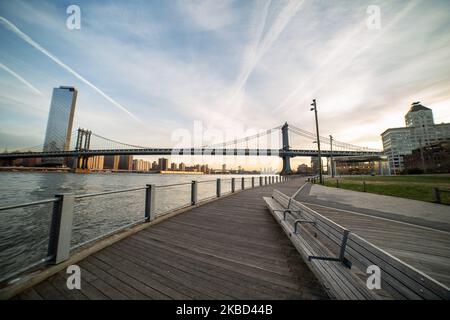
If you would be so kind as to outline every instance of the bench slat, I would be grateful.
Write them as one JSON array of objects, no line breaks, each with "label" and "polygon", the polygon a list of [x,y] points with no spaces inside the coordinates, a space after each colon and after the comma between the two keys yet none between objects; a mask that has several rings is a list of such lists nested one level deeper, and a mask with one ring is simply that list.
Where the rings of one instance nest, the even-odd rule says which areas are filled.
[{"label": "bench slat", "polygon": [[[382,271],[382,286],[385,291],[390,292],[395,298],[420,299],[450,299],[450,291],[446,286],[367,241],[355,234],[350,233],[346,248],[345,257],[350,261],[364,274],[365,269],[370,265],[378,265]],[[281,224],[286,224],[288,229],[293,233],[293,222],[296,217],[303,219],[316,221],[316,225],[306,224],[300,224],[298,229],[302,234],[294,236],[298,238],[305,238],[303,248],[310,247],[308,251],[320,256],[330,256],[315,243],[320,243],[326,247],[328,251],[339,250],[343,232],[345,228],[300,203],[275,189],[272,198],[280,210],[288,205],[293,212],[294,217],[286,217],[286,221],[282,221],[282,215],[281,211],[278,219]],[[312,263],[319,269],[323,266],[324,260],[313,260]],[[332,275],[326,268],[321,270],[332,280]],[[343,283],[335,280],[335,284]],[[364,295],[364,288],[360,293]],[[317,233],[317,238],[312,235]],[[342,274],[347,278],[347,273]],[[346,292],[351,295],[351,290]],[[300,214],[294,213],[299,210]],[[288,226],[291,222],[292,227]]]},{"label": "bench slat", "polygon": [[[269,209],[274,217],[288,236],[290,237],[292,242],[304,259],[321,282],[331,297],[338,299],[373,299],[378,297],[367,289],[362,281],[340,262],[321,260],[316,260],[308,261],[309,256],[335,256],[329,249],[321,245],[319,241],[307,230],[305,229],[303,225],[299,226],[301,235],[295,234],[293,224],[295,217],[287,215],[285,220],[283,220],[283,213],[275,210],[284,210],[282,204],[274,199],[266,197],[264,199],[267,204]],[[286,198],[284,197],[284,202],[287,206]]]}]

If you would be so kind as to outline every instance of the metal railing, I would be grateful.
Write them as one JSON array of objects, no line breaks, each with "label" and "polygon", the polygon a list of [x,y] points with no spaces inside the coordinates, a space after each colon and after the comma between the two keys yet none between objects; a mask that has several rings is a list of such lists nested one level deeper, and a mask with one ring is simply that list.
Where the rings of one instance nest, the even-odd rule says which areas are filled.
[{"label": "metal railing", "polygon": [[[240,183],[240,190],[244,190],[257,187],[261,187],[272,184],[282,182],[288,180],[288,177],[278,176],[259,176],[259,177],[222,179],[222,178],[200,181],[196,181],[165,185],[161,185],[149,184],[144,187],[126,189],[78,195],[67,193],[56,194],[54,198],[7,206],[0,207],[0,212],[15,209],[53,203],[49,234],[48,239],[47,256],[32,263],[25,267],[8,274],[0,278],[0,284],[4,283],[32,269],[40,266],[46,263],[51,264],[58,264],[68,259],[71,252],[90,243],[94,242],[139,224],[152,221],[169,213],[218,198],[237,192],[236,185]],[[144,216],[140,219],[95,237],[72,246],[71,244],[73,233],[72,229],[73,225],[74,209],[74,204],[82,199],[136,191],[145,191],[145,201]],[[190,185],[190,203],[174,208],[169,209],[160,213],[156,214],[156,193],[172,188]],[[199,200],[198,191],[198,186],[209,183],[216,183],[215,195],[201,198]],[[222,188],[223,182],[230,182],[231,188],[230,192],[223,193]]]}]

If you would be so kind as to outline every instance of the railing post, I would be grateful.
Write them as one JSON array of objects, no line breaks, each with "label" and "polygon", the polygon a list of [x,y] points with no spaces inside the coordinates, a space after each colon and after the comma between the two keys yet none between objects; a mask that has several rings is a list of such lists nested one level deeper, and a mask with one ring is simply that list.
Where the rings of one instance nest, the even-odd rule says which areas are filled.
[{"label": "railing post", "polygon": [[263,178],[261,175],[259,178],[259,186],[261,187],[263,184]]},{"label": "railing post", "polygon": [[437,203],[441,203],[440,191],[439,188],[434,187],[432,188],[434,199],[434,201]]},{"label": "railing post", "polygon": [[363,192],[366,192],[366,183],[367,182],[363,181]]},{"label": "railing post", "polygon": [[146,185],[145,204],[145,219],[146,221],[150,221],[154,220],[155,216],[155,198],[156,186],[153,184],[148,184]]},{"label": "railing post", "polygon": [[264,185],[267,185],[267,176],[265,176],[264,179]]},{"label": "railing post", "polygon": [[221,197],[221,180],[222,179],[218,178],[216,184],[216,193],[217,197]]},{"label": "railing post", "polygon": [[245,188],[245,179],[243,176],[241,179],[241,190],[244,190]]},{"label": "railing post", "polygon": [[348,238],[349,232],[348,230],[344,230],[343,238],[342,241],[340,250],[339,259],[342,263],[344,260],[346,247]]},{"label": "railing post", "polygon": [[232,178],[231,183],[231,192],[234,193],[235,191],[235,178]]},{"label": "railing post", "polygon": [[191,205],[193,205],[197,204],[197,181],[192,181],[191,186]]},{"label": "railing post", "polygon": [[336,179],[336,188],[339,188],[339,179]]},{"label": "railing post", "polygon": [[54,203],[49,238],[48,251],[48,255],[53,257],[50,263],[57,264],[68,259],[70,254],[70,249],[72,232],[73,212],[74,201],[75,199],[73,194],[58,194],[54,196],[59,200]]},{"label": "railing post", "polygon": [[251,180],[251,187],[254,188],[255,186],[255,177],[252,177]]}]

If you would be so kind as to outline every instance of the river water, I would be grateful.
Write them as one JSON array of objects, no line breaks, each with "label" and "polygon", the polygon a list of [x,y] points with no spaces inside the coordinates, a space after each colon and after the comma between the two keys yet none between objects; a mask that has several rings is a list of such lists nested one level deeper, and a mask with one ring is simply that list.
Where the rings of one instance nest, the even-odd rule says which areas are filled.
[{"label": "river water", "polygon": [[[240,178],[244,177],[246,187],[251,185],[251,175],[223,175],[137,174],[121,173],[89,174],[56,173],[14,172],[0,172],[0,207],[33,201],[53,198],[56,193],[72,193],[78,195],[133,188],[145,187],[146,183],[161,186],[182,183],[188,183],[182,186],[157,188],[155,198],[155,210],[158,215],[189,204],[191,200],[191,187],[189,183],[193,180],[198,180],[198,197],[199,201],[216,196],[216,179],[221,177],[222,195],[231,191],[231,178],[236,177],[236,191],[242,187]],[[23,267],[46,257],[49,231],[53,204],[50,203],[36,206],[0,211],[0,278]],[[72,247],[112,231],[122,226],[138,221],[144,217],[144,208],[145,190],[93,197],[76,200],[74,207],[74,217],[72,233]],[[255,178],[255,186],[259,185],[259,178]]]}]

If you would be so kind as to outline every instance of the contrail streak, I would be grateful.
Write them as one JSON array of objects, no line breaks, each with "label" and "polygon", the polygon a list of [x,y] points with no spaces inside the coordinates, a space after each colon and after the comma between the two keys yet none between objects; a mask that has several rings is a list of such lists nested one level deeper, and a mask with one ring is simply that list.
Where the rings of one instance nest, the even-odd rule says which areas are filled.
[{"label": "contrail streak", "polygon": [[[381,38],[395,25],[403,18],[413,9],[424,0],[418,0],[414,2],[411,2],[406,6],[388,23],[386,27],[383,27],[376,37],[375,37],[366,44],[351,54],[346,58],[345,63],[341,64],[334,72],[333,74],[329,76],[327,81],[331,81],[330,80],[334,74],[335,75],[344,70],[351,65],[355,58],[361,55],[365,51],[369,49]],[[298,104],[295,104],[288,106],[288,102],[299,93],[310,80],[311,80],[312,76],[304,81],[292,92],[287,97],[281,104],[273,110],[278,110],[284,108],[286,113]],[[321,68],[326,64],[331,61],[332,61],[337,52],[333,52],[326,60],[326,62],[321,64],[319,68]],[[324,81],[311,90],[308,90],[314,95],[319,89],[325,85]],[[344,44],[353,37],[353,34],[344,41]],[[316,72],[315,76],[320,72]],[[340,47],[338,50],[340,51]]]},{"label": "contrail streak", "polygon": [[301,8],[305,1],[305,0],[298,1],[294,0],[291,0],[280,12],[272,26],[261,41],[261,37],[265,27],[268,11],[271,1],[268,1],[263,8],[263,17],[260,23],[259,30],[259,38],[251,58],[244,67],[244,68],[237,82],[235,91],[230,101],[234,100],[244,88],[250,76],[260,60],[269,50],[279,37],[291,20]]},{"label": "contrail streak", "polygon": [[4,25],[8,29],[14,33],[20,38],[32,46],[39,51],[47,56],[57,64],[90,87],[118,108],[140,123],[143,122],[123,106],[110,97],[100,89],[90,82],[67,65],[60,60],[55,56],[36,42],[12,23],[4,17],[0,16],[0,23]]},{"label": "contrail streak", "polygon": [[15,72],[0,62],[0,68],[4,70],[13,76],[24,84],[30,89],[34,92],[40,95],[43,95],[41,91],[40,91],[30,83],[23,78]]}]

